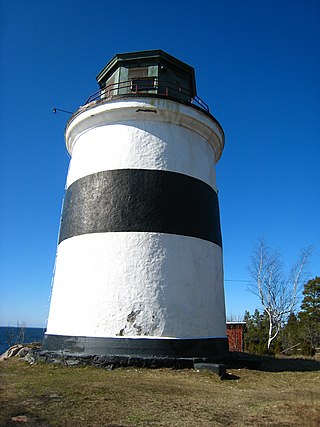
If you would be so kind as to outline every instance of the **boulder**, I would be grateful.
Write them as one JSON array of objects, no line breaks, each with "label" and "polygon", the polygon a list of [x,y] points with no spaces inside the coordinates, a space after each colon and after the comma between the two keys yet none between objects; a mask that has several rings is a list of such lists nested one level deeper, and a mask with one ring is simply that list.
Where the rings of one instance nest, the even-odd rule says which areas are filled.
[{"label": "boulder", "polygon": [[1,355],[0,356],[0,362],[16,356],[23,358],[26,358],[30,352],[30,350],[38,348],[41,346],[41,343],[32,343],[28,344],[16,344],[12,346]]},{"label": "boulder", "polygon": [[7,350],[0,356],[0,361],[7,360],[7,359],[15,356],[23,347],[23,345],[21,344],[17,344],[12,346]]}]

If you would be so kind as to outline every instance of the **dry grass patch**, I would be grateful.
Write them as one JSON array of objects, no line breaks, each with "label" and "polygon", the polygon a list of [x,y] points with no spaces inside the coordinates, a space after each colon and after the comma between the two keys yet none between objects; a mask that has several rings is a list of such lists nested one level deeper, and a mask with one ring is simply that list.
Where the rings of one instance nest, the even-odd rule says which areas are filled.
[{"label": "dry grass patch", "polygon": [[1,386],[0,409],[0,426],[20,425],[11,418],[22,414],[28,418],[27,426],[82,426],[131,427],[152,426],[167,427],[244,426],[299,426],[303,425],[316,426],[320,424],[319,410],[320,406],[320,372],[266,372],[243,369],[227,371],[232,374],[241,377],[236,380],[221,381],[217,375],[205,371],[199,372],[192,370],[156,370],[125,368],[109,371],[92,367],[73,368],[42,364],[30,365],[18,359],[10,359],[0,364]]}]

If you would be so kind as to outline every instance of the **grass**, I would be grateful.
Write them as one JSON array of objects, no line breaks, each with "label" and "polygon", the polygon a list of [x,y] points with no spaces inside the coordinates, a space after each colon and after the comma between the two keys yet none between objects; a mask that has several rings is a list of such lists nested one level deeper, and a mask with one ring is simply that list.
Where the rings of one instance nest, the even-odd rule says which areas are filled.
[{"label": "grass", "polygon": [[206,371],[185,370],[120,368],[112,371],[90,367],[65,367],[38,363],[32,366],[18,358],[12,358],[0,364],[0,426],[22,425],[11,418],[21,415],[28,417],[28,426],[70,426],[141,427],[150,426],[169,427],[244,426],[320,426],[320,370],[271,372],[243,369],[228,369],[228,373],[233,375],[234,379],[221,381],[218,376]]}]

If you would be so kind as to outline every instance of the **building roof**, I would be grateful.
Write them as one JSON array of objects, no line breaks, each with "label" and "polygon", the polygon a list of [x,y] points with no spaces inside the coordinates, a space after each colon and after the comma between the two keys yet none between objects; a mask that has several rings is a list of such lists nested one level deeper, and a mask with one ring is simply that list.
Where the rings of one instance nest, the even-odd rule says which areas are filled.
[{"label": "building roof", "polygon": [[237,324],[241,325],[245,325],[247,323],[244,321],[227,321],[226,324],[229,325],[227,324],[232,324],[237,325]]}]

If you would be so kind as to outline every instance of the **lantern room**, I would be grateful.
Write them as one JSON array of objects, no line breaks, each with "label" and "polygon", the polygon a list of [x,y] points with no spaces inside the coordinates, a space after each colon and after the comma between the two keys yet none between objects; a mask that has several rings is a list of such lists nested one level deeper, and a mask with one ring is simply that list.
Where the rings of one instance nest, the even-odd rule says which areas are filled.
[{"label": "lantern room", "polygon": [[101,71],[96,78],[101,90],[101,97],[106,98],[110,98],[120,96],[141,95],[148,95],[164,96],[183,103],[191,103],[196,96],[196,86],[194,69],[190,66],[168,54],[161,50],[149,50],[151,51],[134,52],[115,55]]}]

